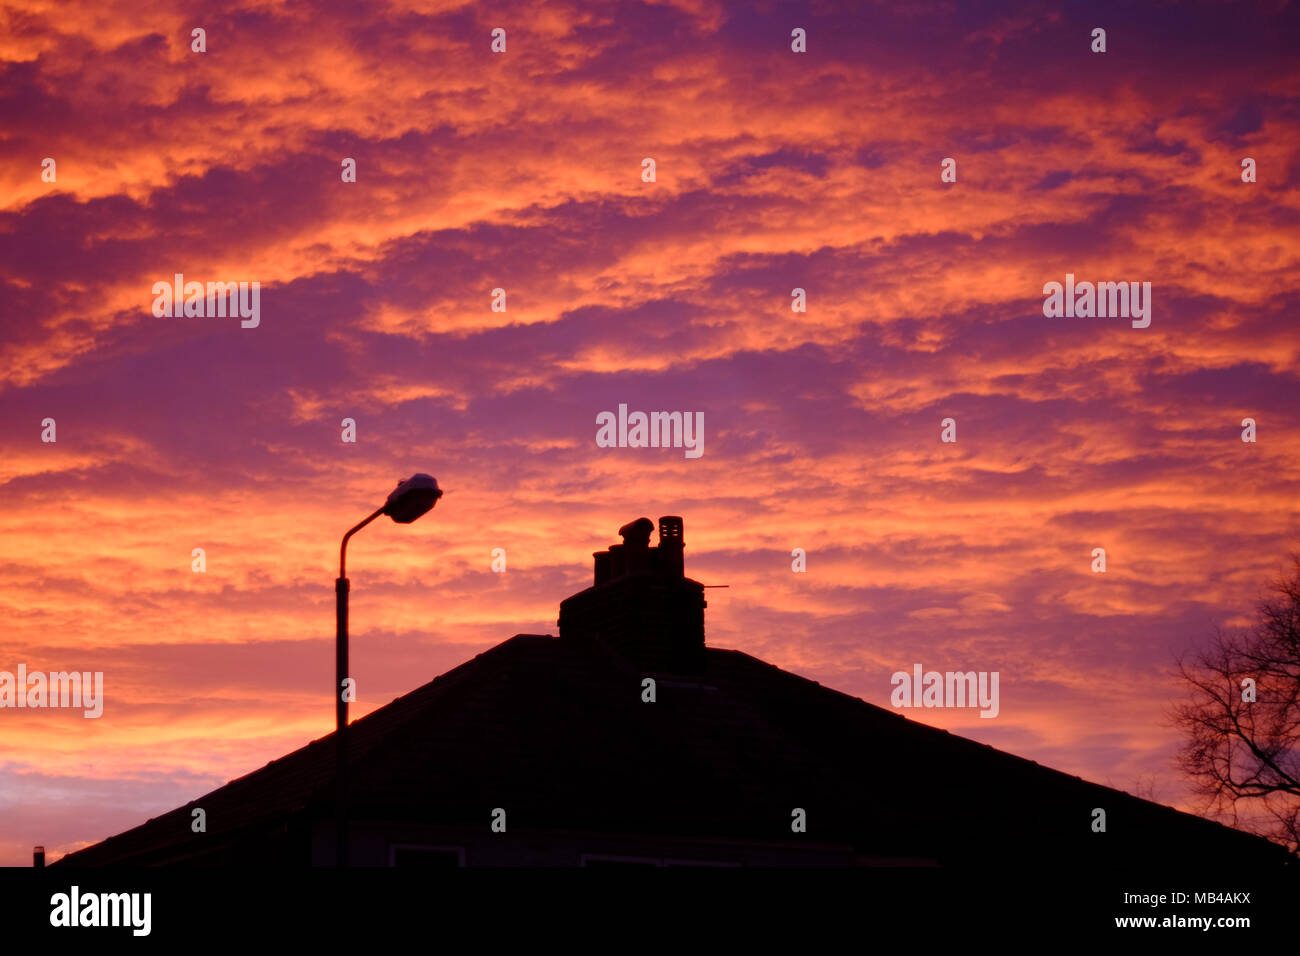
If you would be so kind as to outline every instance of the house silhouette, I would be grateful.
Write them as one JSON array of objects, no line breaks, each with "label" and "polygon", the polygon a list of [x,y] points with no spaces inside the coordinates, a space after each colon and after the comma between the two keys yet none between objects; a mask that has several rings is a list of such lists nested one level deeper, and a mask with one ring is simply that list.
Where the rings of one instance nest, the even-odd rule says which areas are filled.
[{"label": "house silhouette", "polygon": [[[358,866],[629,865],[786,865],[1121,866],[1280,867],[1287,851],[1267,841],[1055,770],[915,721],[787,672],[741,652],[704,645],[704,586],[684,576],[682,520],[668,516],[659,521],[659,544],[649,545],[654,524],[643,517],[621,528],[622,543],[595,554],[595,583],[560,603],[559,637],[521,633],[351,724],[350,861]],[[335,854],[335,751],[331,734],[164,815],[61,859],[55,866],[148,865],[333,865]],[[195,807],[206,814],[206,833],[190,828]],[[1092,829],[1097,807],[1106,811],[1106,832]]]}]

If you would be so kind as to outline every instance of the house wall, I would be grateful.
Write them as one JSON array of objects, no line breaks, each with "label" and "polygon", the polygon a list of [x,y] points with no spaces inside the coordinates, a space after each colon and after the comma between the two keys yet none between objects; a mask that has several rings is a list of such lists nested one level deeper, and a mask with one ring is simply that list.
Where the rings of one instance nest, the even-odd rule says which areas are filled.
[{"label": "house wall", "polygon": [[[388,867],[394,865],[395,850],[414,851],[424,847],[441,856],[457,853],[461,866],[543,866],[566,867],[621,864],[659,866],[695,865],[730,866],[857,866],[869,861],[856,855],[852,847],[836,844],[667,839],[646,836],[545,830],[492,833],[486,826],[472,830],[415,824],[369,823],[361,820],[350,827],[350,861],[353,866]],[[332,867],[335,856],[335,830],[327,820],[316,827],[311,844],[311,865]],[[419,864],[413,853],[406,853],[408,863]]]}]

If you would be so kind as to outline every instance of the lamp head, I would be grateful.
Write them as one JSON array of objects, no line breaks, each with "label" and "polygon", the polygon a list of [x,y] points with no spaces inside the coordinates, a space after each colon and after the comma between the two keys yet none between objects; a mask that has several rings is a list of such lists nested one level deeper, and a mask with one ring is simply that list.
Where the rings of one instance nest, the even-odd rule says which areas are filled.
[{"label": "lamp head", "polygon": [[383,513],[389,516],[397,523],[411,523],[433,508],[443,493],[433,477],[419,472],[408,479],[399,482],[397,487],[387,498]]}]

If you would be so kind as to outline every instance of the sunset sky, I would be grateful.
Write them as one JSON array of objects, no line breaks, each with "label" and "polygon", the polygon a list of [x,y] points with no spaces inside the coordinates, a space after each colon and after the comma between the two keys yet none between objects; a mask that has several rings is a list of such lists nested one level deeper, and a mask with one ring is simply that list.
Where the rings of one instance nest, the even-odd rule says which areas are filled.
[{"label": "sunset sky", "polygon": [[[349,547],[355,716],[383,705],[516,633],[554,633],[559,600],[591,583],[591,558],[633,517],[683,516],[687,575],[710,585],[706,638],[888,708],[891,673],[912,668],[1000,672],[1000,713],[913,709],[908,715],[1079,776],[1192,809],[1175,765],[1173,660],[1218,625],[1240,627],[1300,542],[1300,62],[1300,10],[1280,4],[638,3],[60,3],[20,1],[0,11],[0,671],[104,671],[103,717],[56,709],[0,711],[0,864],[27,865],[38,842],[55,858],[183,803],[333,730],[334,581],[340,537],[413,471],[435,474],[447,495],[414,525],[372,524]],[[619,407],[704,413],[704,451],[596,447],[596,416]],[[152,285],[179,272],[189,281],[260,281],[260,319],[154,317]],[[1152,283],[1152,320],[1043,317],[1043,285],[1077,279]],[[792,29],[807,30],[807,53],[791,51]],[[807,573],[791,571],[793,548],[807,550]],[[957,182],[940,182],[945,157],[956,159]],[[1093,28],[1106,29],[1106,53],[1091,52]],[[792,312],[792,289],[806,289],[807,312]],[[206,549],[206,573],[191,571],[193,548]],[[492,549],[505,548],[507,571],[491,571]],[[342,419],[355,419],[357,442],[342,442]]]}]

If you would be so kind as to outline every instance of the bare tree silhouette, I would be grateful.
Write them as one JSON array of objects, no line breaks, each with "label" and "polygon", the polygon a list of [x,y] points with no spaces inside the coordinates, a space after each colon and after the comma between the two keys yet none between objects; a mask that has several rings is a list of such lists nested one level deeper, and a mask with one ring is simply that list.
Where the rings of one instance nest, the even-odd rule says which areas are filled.
[{"label": "bare tree silhouette", "polygon": [[1247,630],[1227,631],[1217,627],[1207,646],[1184,655],[1178,660],[1179,673],[1188,686],[1190,700],[1174,709],[1174,722],[1186,735],[1177,760],[1198,794],[1206,798],[1205,812],[1287,846],[1294,853],[1300,854],[1300,554],[1292,554],[1293,572],[1272,585],[1272,593],[1258,604],[1256,622]]}]

